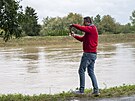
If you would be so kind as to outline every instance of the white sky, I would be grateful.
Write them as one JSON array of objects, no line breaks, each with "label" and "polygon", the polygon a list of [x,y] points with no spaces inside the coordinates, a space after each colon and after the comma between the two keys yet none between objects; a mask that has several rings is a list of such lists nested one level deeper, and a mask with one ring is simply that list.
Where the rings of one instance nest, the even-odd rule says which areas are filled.
[{"label": "white sky", "polygon": [[130,16],[131,16],[133,10],[135,10],[135,0],[22,0],[21,3],[22,6],[24,7],[29,6],[35,9],[37,14],[39,18],[39,23],[42,23],[43,18],[47,17],[47,16],[51,17],[55,17],[59,16],[61,17],[65,16],[71,12],[76,13],[78,13],[84,16],[94,16],[94,17],[98,14],[102,15],[101,16],[109,14],[110,15],[114,18],[116,19],[116,21],[122,24],[126,24],[126,23],[130,22],[129,17]]}]

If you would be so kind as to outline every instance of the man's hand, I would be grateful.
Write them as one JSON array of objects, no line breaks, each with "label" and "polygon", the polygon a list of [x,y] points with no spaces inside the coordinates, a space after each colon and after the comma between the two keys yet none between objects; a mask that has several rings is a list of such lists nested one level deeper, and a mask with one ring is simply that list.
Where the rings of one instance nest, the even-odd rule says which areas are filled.
[{"label": "man's hand", "polygon": [[75,35],[76,34],[72,31],[70,31],[69,35],[74,37]]},{"label": "man's hand", "polygon": [[70,24],[69,27],[72,28],[73,26],[73,24]]},{"label": "man's hand", "polygon": [[69,35],[74,36],[75,33],[72,31],[73,24],[70,24],[69,29],[70,32]]}]

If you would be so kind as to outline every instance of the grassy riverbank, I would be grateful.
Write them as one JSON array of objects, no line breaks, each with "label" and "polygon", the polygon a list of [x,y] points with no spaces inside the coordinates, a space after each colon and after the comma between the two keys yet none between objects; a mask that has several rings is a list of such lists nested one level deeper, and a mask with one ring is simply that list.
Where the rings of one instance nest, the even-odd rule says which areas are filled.
[{"label": "grassy riverbank", "polygon": [[[1,38],[0,41],[0,47],[16,47],[20,46],[18,47],[27,46],[42,46],[57,45],[68,45],[81,44],[78,41],[73,38],[69,36],[47,36],[43,37],[25,37],[18,39],[13,39],[8,42],[5,43]],[[110,35],[99,35],[99,44],[106,43],[120,43],[131,42],[135,42],[135,34],[119,34],[117,35],[114,34]]]},{"label": "grassy riverbank", "polygon": [[91,89],[87,89],[85,90],[85,94],[81,95],[78,95],[68,92],[65,93],[65,92],[58,94],[51,95],[47,94],[33,95],[33,96],[18,94],[12,94],[4,95],[0,95],[0,101],[69,101],[73,100],[72,101],[76,99],[76,100],[78,99],[86,101],[89,100],[97,99],[106,98],[110,98],[121,97],[126,96],[135,95],[135,85],[123,85],[123,86],[108,88],[110,89],[101,89],[100,92],[101,92],[100,96],[96,97],[90,94],[92,90]]}]

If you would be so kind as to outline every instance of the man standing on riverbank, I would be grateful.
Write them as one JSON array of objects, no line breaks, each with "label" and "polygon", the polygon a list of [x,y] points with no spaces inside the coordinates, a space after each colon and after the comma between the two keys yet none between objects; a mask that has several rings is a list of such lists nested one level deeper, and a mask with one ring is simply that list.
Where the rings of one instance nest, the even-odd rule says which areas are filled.
[{"label": "man standing on riverbank", "polygon": [[74,92],[78,94],[82,94],[84,93],[85,85],[85,72],[87,67],[88,74],[90,77],[92,82],[93,88],[93,93],[91,94],[98,95],[99,95],[99,90],[96,77],[94,73],[94,67],[95,61],[97,57],[97,53],[98,39],[98,32],[96,27],[93,23],[92,25],[92,21],[90,17],[85,17],[83,22],[84,26],[78,25],[79,24],[74,24],[70,25],[70,31],[72,27],[73,27],[81,31],[85,32],[86,33],[82,36],[77,35],[72,31],[70,32],[71,36],[72,36],[76,39],[82,42],[83,42],[83,52],[84,52],[82,57],[79,69],[78,73],[79,71],[80,82],[80,86],[79,91]]}]

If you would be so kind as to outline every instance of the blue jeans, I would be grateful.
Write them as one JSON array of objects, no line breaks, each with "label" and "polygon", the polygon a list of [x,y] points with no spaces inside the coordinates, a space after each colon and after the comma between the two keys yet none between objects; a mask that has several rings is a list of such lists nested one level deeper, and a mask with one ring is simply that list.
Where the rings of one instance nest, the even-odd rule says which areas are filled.
[{"label": "blue jeans", "polygon": [[78,73],[79,71],[80,81],[80,89],[83,90],[84,90],[85,86],[85,72],[87,67],[88,74],[90,77],[92,82],[93,88],[93,92],[98,92],[99,89],[98,88],[97,80],[95,75],[94,72],[94,64],[97,57],[97,54],[93,53],[83,53],[83,54],[80,65],[79,69]]}]

